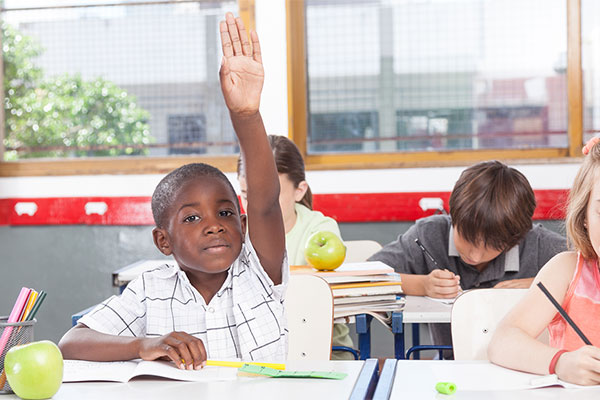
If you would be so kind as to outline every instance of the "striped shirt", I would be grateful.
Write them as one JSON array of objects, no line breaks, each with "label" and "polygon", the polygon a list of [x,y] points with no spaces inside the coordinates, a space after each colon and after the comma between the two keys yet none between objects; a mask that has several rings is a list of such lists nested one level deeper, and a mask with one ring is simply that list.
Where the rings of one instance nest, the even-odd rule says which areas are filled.
[{"label": "striped shirt", "polygon": [[[571,318],[593,345],[600,346],[600,273],[597,260],[586,260],[578,253],[576,270],[563,301],[562,306]],[[583,341],[579,336],[560,314],[557,313],[548,326],[551,347],[573,351],[585,345]]]},{"label": "striped shirt", "polygon": [[220,289],[207,304],[198,291],[192,286],[184,272],[176,265],[166,265],[144,273],[130,283],[120,296],[112,296],[80,319],[81,323],[99,332],[123,336],[148,337],[159,337],[174,331],[186,332],[202,340],[209,359],[222,359],[261,360],[275,362],[285,361],[287,354],[287,326],[284,314],[284,296],[289,274],[286,258],[282,265],[282,284],[275,286],[260,264],[258,257],[247,237],[239,256],[229,269],[227,278]]}]

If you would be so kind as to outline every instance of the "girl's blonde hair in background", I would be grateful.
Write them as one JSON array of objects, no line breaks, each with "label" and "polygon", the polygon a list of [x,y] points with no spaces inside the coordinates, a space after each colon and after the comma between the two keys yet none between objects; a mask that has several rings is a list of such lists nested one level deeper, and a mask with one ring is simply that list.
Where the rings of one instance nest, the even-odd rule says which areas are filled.
[{"label": "girl's blonde hair in background", "polygon": [[572,189],[569,194],[566,215],[566,224],[567,238],[570,246],[581,252],[582,256],[587,259],[599,258],[593,247],[588,234],[586,216],[592,190],[595,182],[600,176],[598,172],[600,169],[600,147],[598,138],[593,138],[584,148],[584,160],[575,178]]}]

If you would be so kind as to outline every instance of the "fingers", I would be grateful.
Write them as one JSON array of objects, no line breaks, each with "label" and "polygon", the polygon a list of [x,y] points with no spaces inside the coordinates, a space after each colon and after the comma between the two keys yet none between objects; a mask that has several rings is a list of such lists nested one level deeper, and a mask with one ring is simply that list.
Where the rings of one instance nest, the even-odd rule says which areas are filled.
[{"label": "fingers", "polygon": [[164,344],[162,349],[168,358],[175,363],[176,366],[181,369],[185,369],[183,361],[182,363],[182,358],[176,348],[171,345],[167,344]]},{"label": "fingers", "polygon": [[249,42],[248,37],[243,21],[240,17],[239,17],[235,19],[239,33],[239,37],[241,42],[242,54],[246,56],[251,56],[252,54],[252,49]]},{"label": "fingers", "polygon": [[224,57],[228,58],[234,55],[233,47],[229,32],[227,23],[224,21],[220,21],[220,33],[222,45],[222,49]]},{"label": "fingers", "polygon": [[438,270],[440,269],[432,271],[429,275],[429,296],[439,298],[451,298],[456,297],[461,290],[460,283],[460,277],[452,272],[447,270]]},{"label": "fingers", "polygon": [[193,359],[193,369],[200,369],[206,365],[207,356],[205,348],[202,340],[192,337],[193,340],[187,345],[192,355]]},{"label": "fingers", "polygon": [[251,31],[251,34],[250,34],[252,42],[253,54],[253,59],[258,62],[262,64],[262,56],[261,49],[257,33],[256,31]]},{"label": "fingers", "polygon": [[236,56],[242,55],[242,50],[239,32],[238,31],[238,27],[237,22],[232,13],[226,13],[226,22],[233,47],[233,54]]},{"label": "fingers", "polygon": [[205,365],[206,359],[206,352],[202,341],[185,332],[173,332],[171,335],[171,343],[176,349],[179,356],[179,364],[175,359],[174,361],[178,366],[179,368],[191,370],[192,369],[200,369]]},{"label": "fingers", "polygon": [[242,19],[239,17],[235,19],[232,13],[226,13],[226,21],[221,21],[219,27],[222,45],[223,53],[225,57],[240,56],[252,56],[255,61],[262,63],[260,46],[256,32],[252,30],[251,34],[252,46],[249,40],[247,32]]},{"label": "fingers", "polygon": [[172,361],[179,369],[199,369],[205,366],[207,356],[203,341],[185,332],[172,332],[159,338],[149,339],[145,342],[143,348],[140,353],[140,358],[146,360],[163,359],[165,358]]}]

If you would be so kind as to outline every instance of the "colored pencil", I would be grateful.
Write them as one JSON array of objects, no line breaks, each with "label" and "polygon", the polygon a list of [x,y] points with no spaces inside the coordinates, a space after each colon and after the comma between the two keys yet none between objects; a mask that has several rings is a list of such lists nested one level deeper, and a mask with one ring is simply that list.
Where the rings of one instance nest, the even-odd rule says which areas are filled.
[{"label": "colored pencil", "polygon": [[281,370],[285,370],[285,364],[271,363],[254,362],[232,361],[206,360],[206,366],[217,366],[228,367],[239,368],[246,364],[266,367]]},{"label": "colored pencil", "polygon": [[44,290],[41,290],[38,296],[37,297],[35,304],[33,306],[31,311],[27,317],[26,321],[30,321],[34,319],[41,305],[45,299],[47,294]]},{"label": "colored pencil", "polygon": [[[27,299],[31,290],[27,288],[23,287],[20,292],[10,314],[7,323],[14,323],[18,322],[22,312],[26,304]],[[0,354],[3,352],[13,330],[13,326],[8,326],[4,328],[4,329],[0,338]]]}]

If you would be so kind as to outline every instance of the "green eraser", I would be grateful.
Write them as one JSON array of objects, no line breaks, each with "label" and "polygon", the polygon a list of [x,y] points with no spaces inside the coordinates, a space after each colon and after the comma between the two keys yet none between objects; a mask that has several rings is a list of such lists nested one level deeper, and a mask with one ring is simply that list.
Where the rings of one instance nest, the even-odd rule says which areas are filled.
[{"label": "green eraser", "polygon": [[454,383],[450,382],[438,382],[435,387],[438,392],[444,394],[450,395],[456,392],[456,386]]}]

